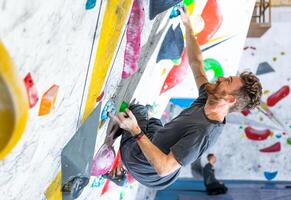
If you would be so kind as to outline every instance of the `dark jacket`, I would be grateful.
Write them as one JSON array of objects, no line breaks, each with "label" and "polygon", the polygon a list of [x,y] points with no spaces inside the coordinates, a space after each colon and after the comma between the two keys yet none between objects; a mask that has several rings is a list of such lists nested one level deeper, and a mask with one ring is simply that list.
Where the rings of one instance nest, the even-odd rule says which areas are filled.
[{"label": "dark jacket", "polygon": [[211,184],[218,183],[220,182],[215,178],[214,167],[209,163],[205,165],[203,169],[203,173],[204,181],[205,186],[207,186]]}]

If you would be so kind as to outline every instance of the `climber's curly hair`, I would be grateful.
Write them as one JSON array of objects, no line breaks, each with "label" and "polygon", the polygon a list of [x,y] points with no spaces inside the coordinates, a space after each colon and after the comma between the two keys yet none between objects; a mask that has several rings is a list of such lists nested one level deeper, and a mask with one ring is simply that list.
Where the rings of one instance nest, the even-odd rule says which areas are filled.
[{"label": "climber's curly hair", "polygon": [[251,72],[244,72],[240,74],[240,78],[243,84],[243,86],[237,91],[236,91],[234,95],[236,96],[237,101],[234,106],[230,109],[230,112],[233,112],[237,111],[237,112],[248,109],[253,109],[259,105],[262,94],[262,87],[259,78],[256,76]]}]

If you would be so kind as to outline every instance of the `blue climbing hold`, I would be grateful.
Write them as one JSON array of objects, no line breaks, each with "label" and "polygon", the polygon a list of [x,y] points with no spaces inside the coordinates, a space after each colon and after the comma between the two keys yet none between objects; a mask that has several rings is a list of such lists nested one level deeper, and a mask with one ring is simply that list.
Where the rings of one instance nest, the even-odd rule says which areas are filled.
[{"label": "blue climbing hold", "polygon": [[171,98],[170,100],[170,104],[171,103],[175,105],[180,106],[182,108],[186,108],[190,106],[194,101],[196,99],[192,98]]},{"label": "blue climbing hold", "polygon": [[88,10],[94,8],[96,4],[96,0],[87,0],[86,5],[86,10]]},{"label": "blue climbing hold", "polygon": [[270,181],[271,180],[272,180],[277,176],[278,172],[278,171],[273,172],[269,172],[265,171],[264,174],[265,178]]},{"label": "blue climbing hold", "polygon": [[173,8],[170,15],[170,19],[174,18],[180,15],[180,11],[178,9],[179,7],[183,7],[181,8],[185,9],[183,5],[183,2],[180,2],[180,3],[173,7]]},{"label": "blue climbing hold", "polygon": [[115,103],[114,103],[112,99],[111,99],[107,101],[101,113],[101,120],[104,121],[108,119],[108,113],[115,113],[116,111]]},{"label": "blue climbing hold", "polygon": [[156,15],[157,15],[165,11],[175,5],[182,1],[183,0],[166,0],[168,1],[162,0],[150,0],[150,2],[149,6],[150,10],[149,14],[150,20],[154,19]]}]

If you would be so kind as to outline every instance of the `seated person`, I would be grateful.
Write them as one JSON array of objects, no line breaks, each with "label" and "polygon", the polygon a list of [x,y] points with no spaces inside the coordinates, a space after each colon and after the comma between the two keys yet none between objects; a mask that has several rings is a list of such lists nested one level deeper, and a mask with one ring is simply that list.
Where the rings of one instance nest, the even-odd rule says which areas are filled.
[{"label": "seated person", "polygon": [[207,190],[207,193],[210,195],[224,194],[227,192],[227,188],[224,184],[223,182],[219,181],[215,178],[214,167],[214,165],[216,161],[216,156],[213,154],[208,154],[207,158],[208,162],[205,166],[204,165],[203,172],[204,184]]}]

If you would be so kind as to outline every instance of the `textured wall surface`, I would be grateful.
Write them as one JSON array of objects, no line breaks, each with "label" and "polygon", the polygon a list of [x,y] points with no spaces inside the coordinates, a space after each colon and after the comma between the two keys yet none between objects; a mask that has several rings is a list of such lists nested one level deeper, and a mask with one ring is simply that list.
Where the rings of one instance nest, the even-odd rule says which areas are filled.
[{"label": "textured wall surface", "polygon": [[[30,72],[39,96],[37,104],[30,109],[27,127],[21,139],[13,150],[4,160],[0,161],[0,196],[7,200],[17,199],[30,200],[46,199],[44,192],[53,181],[60,170],[60,155],[63,148],[72,137],[81,123],[94,67],[99,67],[95,62],[97,47],[100,42],[101,22],[112,23],[103,18],[108,1],[97,1],[95,7],[89,10],[85,10],[86,1],[66,0],[62,1],[54,0],[49,1],[39,0],[22,1],[10,0],[0,0],[0,38],[8,50],[22,78]],[[187,9],[192,12],[192,19],[197,33],[201,32],[201,45],[204,57],[214,59],[219,62],[225,75],[234,75],[237,70],[240,56],[246,35],[254,0],[243,0],[233,1],[229,0],[211,1],[216,7],[217,16],[212,16],[212,12],[203,13],[208,1],[204,0],[192,4]],[[133,96],[140,102],[154,105],[156,115],[160,117],[170,98],[174,97],[197,97],[197,90],[188,66],[184,63],[185,73],[178,77],[183,81],[174,85],[172,89],[159,95],[164,83],[176,63],[178,66],[181,60],[163,60],[156,64],[157,55],[168,29],[172,24],[175,29],[180,22],[179,17],[169,19],[172,8],[164,13],[165,17],[160,17],[161,23],[153,30],[155,20],[149,21],[149,2],[144,0],[145,20],[141,38],[142,56],[138,63],[146,68],[139,84],[130,87],[129,89],[137,87]],[[104,95],[101,102],[103,109],[106,102],[120,91],[126,42],[125,26],[121,26],[121,34],[116,48],[109,46],[104,51],[114,54],[107,72],[98,74],[97,78],[104,77],[104,82],[100,83]],[[123,188],[118,188],[113,185],[109,186],[109,192],[99,198],[104,182],[99,177],[91,177],[89,184],[85,189],[79,199],[135,199],[136,194],[142,194],[146,196],[147,191],[144,187],[138,188],[138,183],[134,183]],[[48,115],[38,116],[42,95],[54,84],[59,86],[54,108]],[[95,153],[104,142],[108,120],[98,131]],[[212,69],[206,72],[211,80],[217,75]],[[216,21],[213,27],[209,27],[210,21]],[[231,135],[242,140],[238,133]],[[129,13],[123,13],[128,19]],[[115,146],[116,151],[118,147],[118,141]],[[220,177],[224,172],[219,172]],[[119,11],[123,11],[121,7]]]}]

